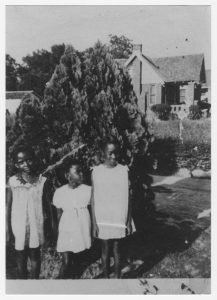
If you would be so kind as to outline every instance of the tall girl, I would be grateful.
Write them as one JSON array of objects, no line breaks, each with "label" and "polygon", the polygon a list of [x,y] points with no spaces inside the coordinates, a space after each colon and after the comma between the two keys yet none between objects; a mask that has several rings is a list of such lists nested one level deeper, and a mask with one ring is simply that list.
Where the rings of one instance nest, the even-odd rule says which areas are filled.
[{"label": "tall girl", "polygon": [[127,231],[129,235],[132,231],[131,220],[131,206],[129,198],[128,169],[127,167],[118,163],[118,145],[114,138],[108,138],[104,145],[104,163],[94,168],[92,174],[92,195],[91,200],[92,220],[93,236],[98,238],[101,240],[102,252],[102,261],[103,273],[105,278],[109,278],[109,252],[111,246],[114,257],[115,277],[120,279],[120,240],[126,236]]}]

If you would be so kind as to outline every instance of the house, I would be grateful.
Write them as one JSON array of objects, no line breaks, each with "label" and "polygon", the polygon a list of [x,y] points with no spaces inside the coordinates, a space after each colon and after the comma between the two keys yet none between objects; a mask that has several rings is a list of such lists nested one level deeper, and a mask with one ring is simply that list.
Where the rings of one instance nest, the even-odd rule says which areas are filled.
[{"label": "house", "polygon": [[145,111],[154,104],[160,104],[164,103],[173,106],[179,105],[188,102],[189,106],[194,103],[195,100],[199,100],[201,96],[201,85],[206,82],[206,78],[204,56],[203,54],[187,55],[171,57],[149,58],[142,53],[142,45],[134,45],[134,46],[132,55],[127,59],[116,60],[120,67],[126,69],[131,77],[133,86],[138,99],[138,104],[141,110]]},{"label": "house", "polygon": [[201,90],[201,100],[207,100],[207,102],[211,104],[211,70],[206,70],[206,81],[203,85],[202,83]]},{"label": "house", "polygon": [[21,101],[25,96],[34,94],[35,96],[35,92],[31,90],[29,91],[6,91],[6,111],[12,114],[16,113],[16,111],[19,106],[21,102]]}]

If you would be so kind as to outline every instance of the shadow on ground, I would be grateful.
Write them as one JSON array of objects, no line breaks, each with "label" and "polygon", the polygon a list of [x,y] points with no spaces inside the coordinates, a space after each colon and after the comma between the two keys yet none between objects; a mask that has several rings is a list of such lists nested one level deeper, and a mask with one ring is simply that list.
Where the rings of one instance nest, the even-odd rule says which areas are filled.
[{"label": "shadow on ground", "polygon": [[[210,226],[210,218],[197,219],[198,213],[210,207],[210,180],[197,180],[189,178],[180,181],[172,185],[159,185],[151,188],[147,191],[145,204],[140,201],[134,208],[133,212],[133,216],[137,230],[135,234],[124,239],[121,243],[122,271],[122,278],[138,278],[150,270],[159,262],[169,254],[174,253],[180,253],[189,248],[195,240],[206,228]],[[91,249],[75,255],[75,264],[72,268],[72,272],[70,278],[101,278],[100,251],[100,244],[98,240],[95,240]],[[11,249],[7,249],[7,279],[16,279],[15,270],[14,251]],[[54,255],[54,250],[51,254],[46,256],[47,267],[43,268],[56,268],[57,272],[60,265],[60,257],[56,257],[56,260],[52,260]],[[58,278],[51,274],[52,270],[49,276],[44,273],[40,278]],[[151,183],[154,181],[149,178]]]}]

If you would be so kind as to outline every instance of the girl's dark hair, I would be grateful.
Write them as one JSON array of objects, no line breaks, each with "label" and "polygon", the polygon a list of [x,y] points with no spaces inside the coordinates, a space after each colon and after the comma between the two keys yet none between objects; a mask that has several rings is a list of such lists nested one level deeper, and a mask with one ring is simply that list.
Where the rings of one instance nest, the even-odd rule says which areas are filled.
[{"label": "girl's dark hair", "polygon": [[80,162],[78,161],[80,160],[74,159],[71,160],[66,163],[65,164],[65,168],[64,166],[65,172],[66,173],[68,173],[72,166],[77,166],[77,169],[83,172],[82,166]]},{"label": "girl's dark hair", "polygon": [[35,153],[33,149],[31,147],[23,145],[21,145],[13,149],[11,156],[13,161],[16,163],[17,162],[17,158],[18,154],[22,152],[28,154],[29,154],[29,155],[33,160],[35,157]]},{"label": "girl's dark hair", "polygon": [[104,153],[106,149],[109,144],[114,144],[116,146],[118,153],[119,151],[120,145],[118,139],[113,136],[108,136],[108,138],[107,136],[103,142],[102,147],[102,149]]}]

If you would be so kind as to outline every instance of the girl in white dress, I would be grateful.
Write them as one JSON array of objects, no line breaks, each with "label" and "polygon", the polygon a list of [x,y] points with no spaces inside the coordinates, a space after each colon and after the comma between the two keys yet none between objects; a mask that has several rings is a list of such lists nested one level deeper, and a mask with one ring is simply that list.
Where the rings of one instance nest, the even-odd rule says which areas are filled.
[{"label": "girl in white dress", "polygon": [[[45,193],[45,189],[44,189],[46,178],[39,175],[37,175],[35,158],[33,150],[19,147],[14,155],[14,160],[17,171],[17,174],[9,178],[6,193],[6,240],[8,244],[14,235],[15,240],[16,260],[17,263],[18,279],[27,279],[27,258],[30,257],[31,267],[31,279],[38,279],[39,277],[41,261],[40,252],[40,247],[44,241],[44,206],[42,202],[42,197],[44,200]],[[51,213],[51,206],[49,201],[49,207]]]},{"label": "girl in white dress", "polygon": [[91,187],[83,184],[83,173],[78,163],[74,160],[69,166],[66,173],[67,184],[57,189],[54,195],[53,201],[54,207],[56,205],[59,224],[57,247],[57,251],[62,253],[62,264],[59,277],[62,278],[69,278],[69,270],[73,253],[77,253],[82,251],[91,247],[91,224],[90,215],[88,210],[88,206],[90,203],[91,191]]},{"label": "girl in white dress", "polygon": [[120,256],[119,245],[120,239],[125,237],[128,232],[129,235],[132,231],[131,220],[131,207],[129,199],[128,172],[128,167],[117,163],[118,155],[118,146],[115,140],[112,138],[106,141],[104,148],[105,159],[104,164],[102,164],[93,168],[92,177],[92,187],[91,208],[93,235],[101,240],[102,250],[102,264],[104,277],[108,279],[109,273],[109,249],[111,244],[113,252],[114,258],[115,277],[120,278]]}]

